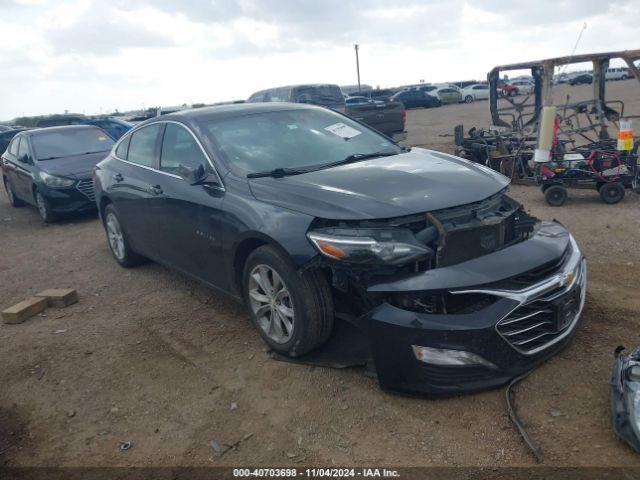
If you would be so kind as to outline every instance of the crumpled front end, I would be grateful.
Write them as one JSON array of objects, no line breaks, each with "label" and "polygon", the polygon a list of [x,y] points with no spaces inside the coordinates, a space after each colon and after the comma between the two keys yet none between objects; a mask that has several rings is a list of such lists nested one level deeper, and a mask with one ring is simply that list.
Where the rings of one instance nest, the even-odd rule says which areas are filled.
[{"label": "crumpled front end", "polygon": [[623,348],[619,346],[615,353],[615,358],[611,382],[611,411],[613,427],[616,434],[632,447],[636,452],[640,453],[640,347],[636,348],[632,353],[627,356],[622,355]]},{"label": "crumpled front end", "polygon": [[381,387],[411,393],[448,394],[486,389],[504,384],[554,355],[569,342],[578,325],[585,299],[587,276],[586,261],[572,236],[560,223],[539,221],[525,212],[519,203],[500,192],[484,201],[403,218],[360,222],[316,221],[307,235],[325,258],[318,261],[321,268],[329,267],[337,315],[351,319],[367,334]]},{"label": "crumpled front end", "polygon": [[[428,271],[410,278],[369,286],[368,292],[387,295],[388,300],[365,315],[370,340],[380,383],[385,389],[433,394],[449,394],[497,387],[543,362],[563,348],[571,339],[578,325],[585,299],[587,275],[586,262],[576,243],[567,231],[558,224],[543,224],[538,233],[528,240],[498,252],[448,267]],[[555,249],[548,249],[543,246],[551,238],[555,238]],[[476,278],[481,278],[481,282],[473,284]],[[534,268],[521,268],[536,264]]]}]

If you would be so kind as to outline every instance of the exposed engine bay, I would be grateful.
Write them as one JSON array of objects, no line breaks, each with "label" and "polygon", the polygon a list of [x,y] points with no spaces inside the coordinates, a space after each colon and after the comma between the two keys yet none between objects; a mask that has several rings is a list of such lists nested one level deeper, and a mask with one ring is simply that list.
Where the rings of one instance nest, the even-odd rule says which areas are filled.
[{"label": "exposed engine bay", "polygon": [[[342,295],[350,310],[356,314],[384,302],[398,305],[403,308],[423,312],[453,313],[461,308],[462,298],[452,299],[449,308],[443,296],[438,295],[433,298],[404,293],[390,296],[372,295],[364,290],[372,278],[397,277],[454,265],[495,252],[530,238],[539,224],[539,220],[526,212],[521,204],[509,197],[504,190],[482,201],[417,215],[382,220],[340,221],[319,220],[314,223],[312,239],[325,256],[336,255],[336,262],[326,258],[319,259],[324,264],[319,266],[330,269],[332,284],[338,296]],[[347,250],[340,242],[340,238],[349,239],[350,245],[360,239],[360,249]],[[361,301],[363,305],[355,305],[354,299]],[[365,248],[375,249],[375,256]]]}]

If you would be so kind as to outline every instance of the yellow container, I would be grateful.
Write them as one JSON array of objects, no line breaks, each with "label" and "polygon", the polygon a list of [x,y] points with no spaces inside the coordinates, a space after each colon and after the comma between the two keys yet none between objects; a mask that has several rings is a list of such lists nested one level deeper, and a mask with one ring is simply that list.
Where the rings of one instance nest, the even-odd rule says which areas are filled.
[{"label": "yellow container", "polygon": [[628,151],[632,150],[633,146],[633,137],[632,120],[620,120],[620,129],[618,134],[617,147],[618,151]]}]

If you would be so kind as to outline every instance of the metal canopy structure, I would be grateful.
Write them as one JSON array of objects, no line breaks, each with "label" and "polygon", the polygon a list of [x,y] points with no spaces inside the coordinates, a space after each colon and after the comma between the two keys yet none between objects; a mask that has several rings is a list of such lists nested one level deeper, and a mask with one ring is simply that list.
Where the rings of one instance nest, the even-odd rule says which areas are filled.
[{"label": "metal canopy structure", "polygon": [[[581,105],[566,105],[564,109],[568,107],[583,108],[589,103],[596,123],[600,125],[599,136],[607,136],[605,121],[617,120],[623,116],[623,111],[617,111],[608,106],[605,97],[605,75],[611,59],[618,58],[624,60],[633,76],[640,82],[640,71],[634,62],[640,59],[640,49],[588,54],[584,54],[511,64],[494,67],[488,74],[488,79],[490,87],[490,107],[493,124],[498,126],[507,127],[516,131],[530,130],[535,131],[542,106],[552,105],[553,76],[555,68],[564,65],[591,62],[593,66],[593,100],[589,102],[581,102]],[[507,98],[511,106],[499,108],[498,103],[498,83],[502,72],[529,69],[535,85],[533,96],[534,104],[527,104],[527,99],[519,103]],[[504,116],[511,117],[510,123],[504,120]]]}]

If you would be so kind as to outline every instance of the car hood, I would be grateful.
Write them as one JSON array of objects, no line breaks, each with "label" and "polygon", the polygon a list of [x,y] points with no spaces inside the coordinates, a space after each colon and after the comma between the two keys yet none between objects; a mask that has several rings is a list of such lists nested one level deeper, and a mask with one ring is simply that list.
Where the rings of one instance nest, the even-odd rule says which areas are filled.
[{"label": "car hood", "polygon": [[90,177],[93,169],[97,164],[108,156],[110,152],[106,151],[104,152],[76,155],[37,162],[39,167],[43,171],[50,174],[55,175],[80,179]]},{"label": "car hood", "polygon": [[454,156],[415,147],[411,152],[388,157],[382,157],[298,175],[279,178],[266,177],[248,180],[253,194],[259,200],[318,217],[330,219],[363,219],[388,218],[441,209],[480,201],[504,189],[510,183],[508,178],[488,168]]}]

